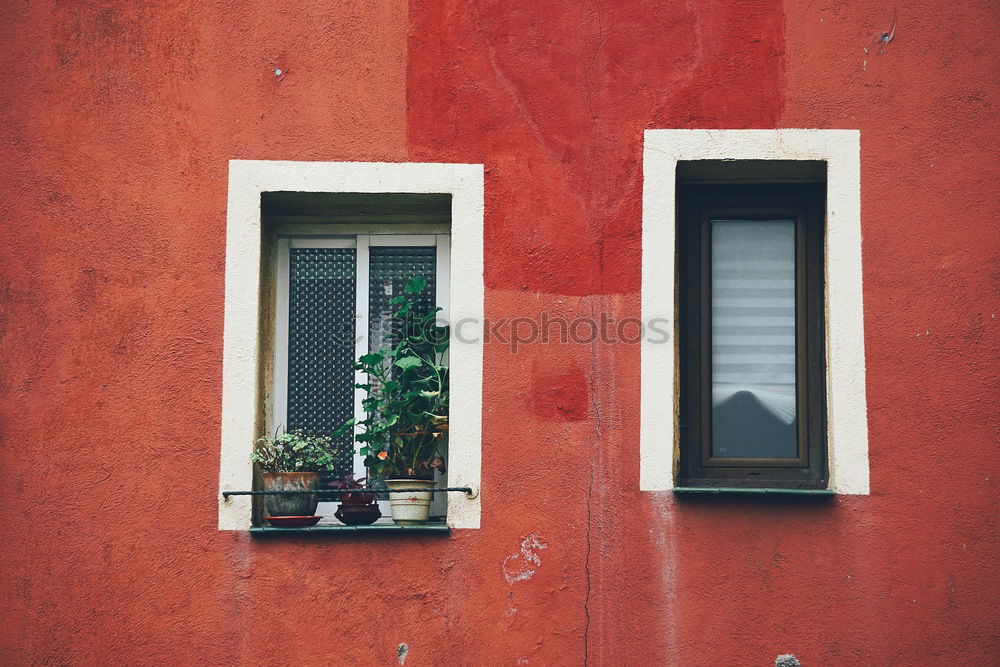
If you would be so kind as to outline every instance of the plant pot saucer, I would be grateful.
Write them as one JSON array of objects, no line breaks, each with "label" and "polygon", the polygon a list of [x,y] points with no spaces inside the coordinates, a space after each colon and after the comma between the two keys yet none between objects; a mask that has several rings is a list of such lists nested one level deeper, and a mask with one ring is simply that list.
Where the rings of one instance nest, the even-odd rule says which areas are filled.
[{"label": "plant pot saucer", "polygon": [[279,527],[306,527],[315,525],[323,516],[267,516],[266,519],[272,526]]}]

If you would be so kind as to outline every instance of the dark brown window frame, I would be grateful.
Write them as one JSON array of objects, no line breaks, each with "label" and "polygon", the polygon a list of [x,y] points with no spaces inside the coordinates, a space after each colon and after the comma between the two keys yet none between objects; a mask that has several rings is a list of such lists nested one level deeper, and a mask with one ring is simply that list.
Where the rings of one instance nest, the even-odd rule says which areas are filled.
[{"label": "dark brown window frame", "polygon": [[[680,486],[825,489],[828,484],[825,395],[824,290],[823,250],[824,236],[825,188],[819,184],[754,185],[678,185],[678,249],[680,396]],[[796,363],[798,454],[797,458],[751,459],[711,457],[711,364],[710,221],[714,219],[793,219],[796,223]]]}]

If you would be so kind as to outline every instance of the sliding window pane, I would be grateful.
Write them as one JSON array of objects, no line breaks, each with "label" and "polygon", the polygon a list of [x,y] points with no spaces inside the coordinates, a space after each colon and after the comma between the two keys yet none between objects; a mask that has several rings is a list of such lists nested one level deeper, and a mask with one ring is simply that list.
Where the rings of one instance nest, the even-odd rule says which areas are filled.
[{"label": "sliding window pane", "polygon": [[406,282],[415,275],[422,275],[427,282],[418,302],[421,311],[428,311],[435,306],[436,262],[436,248],[419,246],[374,246],[370,248],[369,335],[369,350],[373,351],[382,348],[392,348],[395,344],[393,312],[399,307],[389,304],[394,297],[403,295]]},{"label": "sliding window pane", "polygon": [[[354,415],[355,287],[355,248],[292,248],[290,252],[287,429],[328,436]],[[353,436],[349,434],[336,441],[338,463],[333,473],[342,476],[353,471]]]}]

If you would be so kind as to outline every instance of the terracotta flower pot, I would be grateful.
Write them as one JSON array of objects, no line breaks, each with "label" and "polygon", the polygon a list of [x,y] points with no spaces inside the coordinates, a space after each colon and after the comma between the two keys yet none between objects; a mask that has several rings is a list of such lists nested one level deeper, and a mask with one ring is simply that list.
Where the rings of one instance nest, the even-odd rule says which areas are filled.
[{"label": "terracotta flower pot", "polygon": [[[314,516],[318,503],[318,497],[313,495],[265,496],[265,506],[269,516]],[[318,488],[319,480],[319,474],[315,472],[283,472],[275,473],[263,472],[262,477],[263,490],[268,491],[314,490]]]}]

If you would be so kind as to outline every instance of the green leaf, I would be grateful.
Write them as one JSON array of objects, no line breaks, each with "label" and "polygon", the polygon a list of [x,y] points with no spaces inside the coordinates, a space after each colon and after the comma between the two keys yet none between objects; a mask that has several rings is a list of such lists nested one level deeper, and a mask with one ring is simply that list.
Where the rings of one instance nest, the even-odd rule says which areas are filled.
[{"label": "green leaf", "polygon": [[384,355],[379,353],[370,353],[361,356],[359,360],[362,364],[373,365],[381,364],[384,360]]},{"label": "green leaf", "polygon": [[424,362],[418,357],[408,356],[396,360],[395,365],[403,370],[418,367]]},{"label": "green leaf", "polygon": [[418,294],[426,287],[426,279],[421,275],[415,275],[409,279],[404,287],[404,292],[411,294]]},{"label": "green leaf", "polygon": [[425,323],[433,320],[437,317],[437,313],[443,309],[440,307],[435,307],[432,311],[420,318],[420,323]]}]

